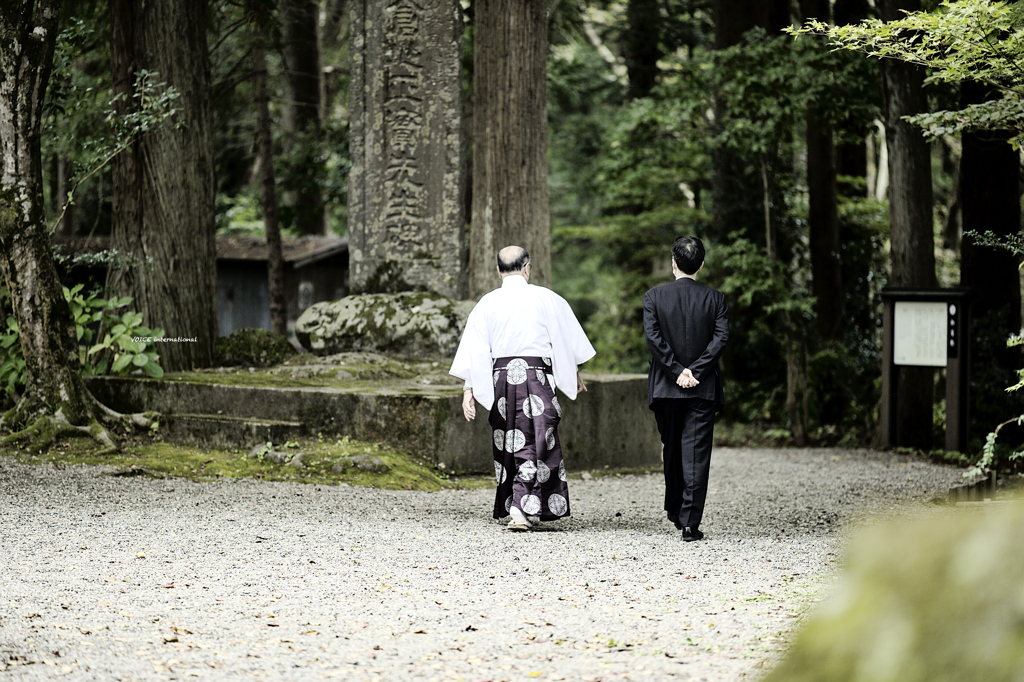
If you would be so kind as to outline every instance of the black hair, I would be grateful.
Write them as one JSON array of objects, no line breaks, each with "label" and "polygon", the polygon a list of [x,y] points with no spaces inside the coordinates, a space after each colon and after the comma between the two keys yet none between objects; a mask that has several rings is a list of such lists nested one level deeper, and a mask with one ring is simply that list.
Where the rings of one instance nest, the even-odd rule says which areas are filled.
[{"label": "black hair", "polygon": [[686,275],[693,275],[699,270],[705,259],[705,249],[700,239],[693,237],[679,237],[674,242],[672,248],[672,256],[678,268]]},{"label": "black hair", "polygon": [[497,265],[500,273],[508,273],[522,271],[530,261],[530,257],[525,248],[519,247],[520,251],[518,257],[510,262],[503,261],[500,250],[497,256]]}]

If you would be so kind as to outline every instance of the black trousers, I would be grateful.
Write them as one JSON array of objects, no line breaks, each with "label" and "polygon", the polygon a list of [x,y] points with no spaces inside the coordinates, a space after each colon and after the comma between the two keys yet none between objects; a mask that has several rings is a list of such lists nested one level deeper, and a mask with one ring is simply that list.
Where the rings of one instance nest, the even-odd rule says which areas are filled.
[{"label": "black trousers", "polygon": [[655,399],[652,406],[662,440],[666,491],[665,496],[665,510],[678,516],[681,525],[697,530],[701,522],[707,494],[715,415],[715,401],[697,398],[680,399]]}]

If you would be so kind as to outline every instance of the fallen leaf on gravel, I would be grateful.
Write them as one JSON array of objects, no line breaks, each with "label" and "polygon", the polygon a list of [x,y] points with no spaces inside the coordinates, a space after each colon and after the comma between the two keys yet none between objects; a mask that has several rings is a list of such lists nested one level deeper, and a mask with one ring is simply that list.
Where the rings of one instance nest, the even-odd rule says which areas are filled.
[{"label": "fallen leaf on gravel", "polygon": [[270,627],[278,627],[281,626],[277,623],[268,623],[266,624]]},{"label": "fallen leaf on gravel", "polygon": [[321,634],[317,631],[315,630],[307,630],[309,631],[305,631],[301,634],[310,635],[316,635]]},{"label": "fallen leaf on gravel", "polygon": [[544,674],[543,673],[539,671],[535,671],[528,674],[527,677],[533,678],[537,677],[539,677]]},{"label": "fallen leaf on gravel", "polygon": [[179,641],[178,637],[176,636],[164,636],[163,639],[164,643],[174,643]]},{"label": "fallen leaf on gravel", "polygon": [[118,579],[116,578],[109,578],[105,579],[105,582],[111,583],[113,582],[117,582]]},{"label": "fallen leaf on gravel", "polygon": [[420,629],[413,632],[415,634],[427,634],[427,631],[422,629]]},{"label": "fallen leaf on gravel", "polygon": [[80,627],[78,628],[81,634],[86,635],[88,635],[92,633],[88,630]]},{"label": "fallen leaf on gravel", "polygon": [[144,553],[141,552],[136,554],[136,558],[143,559],[147,558],[146,557]]},{"label": "fallen leaf on gravel", "polygon": [[172,582],[170,582],[163,585],[164,588],[175,588],[175,584]]},{"label": "fallen leaf on gravel", "polygon": [[186,629],[177,627],[172,625],[171,630],[177,634],[182,634],[189,635],[194,634]]}]

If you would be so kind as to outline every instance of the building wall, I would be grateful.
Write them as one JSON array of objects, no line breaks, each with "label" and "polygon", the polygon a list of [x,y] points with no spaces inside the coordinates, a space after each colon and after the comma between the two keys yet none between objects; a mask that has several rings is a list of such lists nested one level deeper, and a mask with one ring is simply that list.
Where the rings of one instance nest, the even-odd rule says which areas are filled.
[{"label": "building wall", "polygon": [[[217,268],[217,310],[219,335],[226,336],[236,329],[247,327],[270,329],[269,292],[267,280],[266,263],[261,261],[237,261],[219,260]],[[288,315],[288,329],[292,329],[296,320],[306,308],[314,303],[341,298],[349,294],[348,280],[347,253],[329,258],[296,270],[288,263],[285,268],[285,292]]]},{"label": "building wall", "polygon": [[217,315],[219,336],[226,336],[239,327],[270,329],[269,292],[268,288],[266,266],[265,262],[240,261],[219,261],[217,265]]}]

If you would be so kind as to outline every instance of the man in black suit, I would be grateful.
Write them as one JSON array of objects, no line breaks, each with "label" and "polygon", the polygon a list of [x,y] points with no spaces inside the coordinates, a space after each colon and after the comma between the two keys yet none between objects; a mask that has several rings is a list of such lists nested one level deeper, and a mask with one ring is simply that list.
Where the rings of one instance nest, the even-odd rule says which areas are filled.
[{"label": "man in black suit", "polygon": [[665,508],[669,520],[682,530],[683,541],[700,540],[704,535],[699,529],[707,493],[715,414],[725,403],[718,361],[728,339],[727,307],[723,293],[696,282],[696,274],[703,268],[705,251],[702,241],[693,237],[679,237],[672,246],[672,269],[676,281],[655,287],[644,294],[644,326],[647,346],[652,356],[649,373],[649,404],[655,415],[662,440],[666,489]]}]

